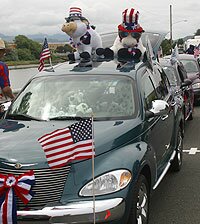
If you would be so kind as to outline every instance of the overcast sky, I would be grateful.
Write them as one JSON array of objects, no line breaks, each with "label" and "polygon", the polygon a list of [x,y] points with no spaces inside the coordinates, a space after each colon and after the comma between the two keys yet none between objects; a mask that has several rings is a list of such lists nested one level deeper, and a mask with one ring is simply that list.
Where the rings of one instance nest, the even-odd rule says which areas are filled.
[{"label": "overcast sky", "polygon": [[[117,26],[121,23],[121,14],[124,9],[133,7],[140,12],[139,24],[146,30],[150,29],[153,30],[169,30],[169,5],[173,4],[173,39],[175,39],[189,35],[193,35],[200,26],[200,0],[143,0],[102,0],[98,1],[94,0],[35,0],[0,0],[1,4],[0,23],[0,32],[6,35],[31,34],[43,33],[48,34],[62,33],[61,28],[64,18],[69,15],[69,8],[72,6],[82,7],[83,16],[89,19],[90,23],[95,25],[98,32],[108,32],[117,30]],[[187,22],[183,22],[183,20],[187,20]]]}]

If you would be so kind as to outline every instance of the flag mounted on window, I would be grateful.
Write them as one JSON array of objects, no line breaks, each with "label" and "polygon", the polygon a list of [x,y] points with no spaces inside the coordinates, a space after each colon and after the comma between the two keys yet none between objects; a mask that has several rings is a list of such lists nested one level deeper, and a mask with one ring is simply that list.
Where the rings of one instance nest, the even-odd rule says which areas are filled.
[{"label": "flag mounted on window", "polygon": [[47,39],[45,38],[41,53],[40,54],[40,63],[38,69],[40,71],[42,71],[44,67],[44,60],[49,59],[51,57],[51,53],[49,49]]},{"label": "flag mounted on window", "polygon": [[174,48],[172,51],[171,58],[170,57],[170,62],[173,66],[179,59],[179,54],[178,47],[176,44]]},{"label": "flag mounted on window", "polygon": [[197,46],[195,46],[194,51],[194,58],[198,58],[200,55],[200,44]]},{"label": "flag mounted on window", "polygon": [[93,122],[91,118],[85,119],[73,124],[72,125],[62,129],[58,129],[39,138],[38,140],[42,147],[45,153],[50,168],[56,168],[61,167],[65,165],[70,161],[91,158],[95,155],[94,148],[92,125]]}]

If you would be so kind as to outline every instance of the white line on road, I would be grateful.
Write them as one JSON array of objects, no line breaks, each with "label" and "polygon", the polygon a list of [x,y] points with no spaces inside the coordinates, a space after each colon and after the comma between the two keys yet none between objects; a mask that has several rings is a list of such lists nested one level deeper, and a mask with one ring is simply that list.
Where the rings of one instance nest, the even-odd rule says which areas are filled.
[{"label": "white line on road", "polygon": [[195,155],[196,153],[200,152],[200,150],[197,149],[199,148],[191,148],[188,150],[183,150],[183,152],[185,152],[191,155]]}]

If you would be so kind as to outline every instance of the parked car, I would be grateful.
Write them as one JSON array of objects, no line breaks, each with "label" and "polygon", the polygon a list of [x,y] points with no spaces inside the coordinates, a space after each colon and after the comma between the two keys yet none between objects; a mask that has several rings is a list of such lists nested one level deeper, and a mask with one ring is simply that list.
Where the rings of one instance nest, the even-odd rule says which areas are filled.
[{"label": "parked car", "polygon": [[180,60],[183,64],[188,74],[188,77],[192,80],[192,84],[194,92],[194,101],[195,105],[199,104],[200,96],[200,67],[197,61],[197,59],[195,59],[193,55],[185,54],[180,54],[179,56]]},{"label": "parked car", "polygon": [[193,112],[194,96],[194,92],[192,86],[192,81],[188,78],[186,70],[181,62],[177,60],[172,63],[171,62],[169,58],[162,58],[161,57],[160,62],[169,80],[171,86],[171,90],[173,93],[175,97],[175,101],[181,103],[182,99],[184,103],[183,108],[184,119],[187,120],[192,120],[193,118]]},{"label": "parked car", "polygon": [[[72,161],[65,166],[55,169],[50,169],[43,151],[37,139],[46,134],[58,129],[66,127],[76,122],[76,120],[87,118],[94,114],[95,169],[94,189],[95,199],[96,223],[123,224],[148,224],[150,194],[160,183],[170,167],[175,171],[180,171],[182,164],[183,132],[183,122],[182,110],[174,101],[167,76],[162,68],[152,57],[152,51],[147,44],[147,61],[136,64],[125,63],[122,69],[117,69],[116,61],[102,62],[94,61],[93,67],[77,67],[73,64],[64,63],[54,67],[54,72],[44,71],[33,77],[21,91],[0,120],[0,173],[18,175],[30,170],[35,172],[36,182],[32,189],[35,193],[31,201],[26,205],[18,200],[18,222],[23,223],[77,223],[93,223],[93,197],[91,159],[85,159],[77,161]],[[160,38],[157,32],[155,37]]]}]

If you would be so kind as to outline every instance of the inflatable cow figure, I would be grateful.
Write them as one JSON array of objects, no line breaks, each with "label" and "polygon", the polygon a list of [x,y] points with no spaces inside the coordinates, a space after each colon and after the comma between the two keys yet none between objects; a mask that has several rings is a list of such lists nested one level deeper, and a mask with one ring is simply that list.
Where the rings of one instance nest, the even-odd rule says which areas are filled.
[{"label": "inflatable cow figure", "polygon": [[146,50],[142,43],[141,38],[142,33],[144,32],[143,28],[139,25],[138,21],[139,17],[139,12],[132,8],[130,9],[125,9],[122,14],[122,22],[118,27],[118,35],[114,42],[113,46],[111,48],[99,49],[98,48],[97,53],[99,56],[103,56],[102,55],[106,58],[111,58],[116,57],[121,61],[125,60],[126,61],[133,61],[136,63],[143,59],[144,54]]},{"label": "inflatable cow figure", "polygon": [[80,64],[84,64],[84,66],[91,66],[91,59],[97,48],[102,48],[102,43],[100,35],[90,26],[89,22],[86,18],[82,16],[82,10],[79,8],[75,7],[71,7],[70,9],[69,16],[70,17],[66,18],[66,23],[64,23],[61,30],[71,37],[73,47],[77,49],[77,51],[69,54],[68,57],[71,62],[75,62],[76,60],[80,60]]}]

